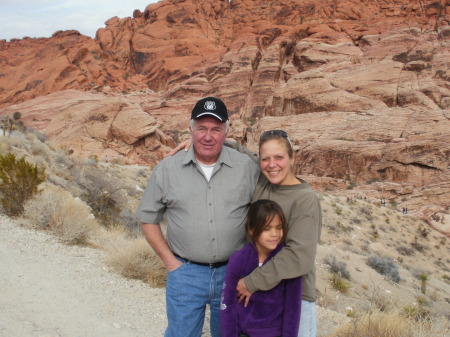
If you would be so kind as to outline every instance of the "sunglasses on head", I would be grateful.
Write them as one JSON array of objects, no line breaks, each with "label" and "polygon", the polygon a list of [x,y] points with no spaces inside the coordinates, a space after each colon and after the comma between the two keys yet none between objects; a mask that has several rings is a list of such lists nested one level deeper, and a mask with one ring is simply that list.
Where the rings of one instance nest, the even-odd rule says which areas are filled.
[{"label": "sunglasses on head", "polygon": [[271,135],[279,136],[281,137],[288,138],[288,133],[282,130],[269,130],[265,132],[260,136],[260,140],[264,140],[267,137]]}]

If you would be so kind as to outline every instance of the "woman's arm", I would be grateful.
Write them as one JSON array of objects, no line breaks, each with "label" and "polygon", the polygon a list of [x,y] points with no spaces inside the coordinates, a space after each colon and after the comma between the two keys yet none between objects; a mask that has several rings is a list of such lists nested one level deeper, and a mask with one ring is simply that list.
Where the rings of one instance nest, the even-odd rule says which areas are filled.
[{"label": "woman's arm", "polygon": [[321,211],[319,202],[315,194],[311,191],[298,204],[294,204],[289,219],[289,227],[286,240],[286,246],[272,259],[263,266],[254,270],[251,274],[244,278],[245,284],[248,290],[252,293],[259,290],[267,290],[271,289],[278,284],[281,280],[293,278],[305,275],[313,270],[321,226]]}]

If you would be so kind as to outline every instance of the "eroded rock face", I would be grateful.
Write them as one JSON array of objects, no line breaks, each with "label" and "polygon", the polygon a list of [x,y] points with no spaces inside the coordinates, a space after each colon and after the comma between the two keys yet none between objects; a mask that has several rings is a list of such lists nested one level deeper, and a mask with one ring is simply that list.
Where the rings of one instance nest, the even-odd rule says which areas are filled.
[{"label": "eroded rock face", "polygon": [[6,108],[2,112],[11,116],[17,111],[21,112],[22,116],[21,120],[29,127],[37,130],[46,134],[50,143],[68,150],[78,157],[85,158],[94,156],[101,160],[107,155],[110,160],[117,160],[124,163],[134,163],[155,165],[174,144],[172,140],[159,130],[159,125],[155,119],[139,107],[120,97],[108,97],[102,94],[87,93],[74,90],[58,92]]},{"label": "eroded rock face", "polygon": [[[221,97],[228,106],[233,125],[231,135],[254,149],[260,132],[274,127],[287,129],[299,146],[297,173],[310,175],[318,187],[340,188],[351,180],[368,192],[382,194],[415,208],[430,220],[439,218],[441,224],[450,207],[449,187],[450,32],[450,4],[449,0],[412,2],[407,0],[366,2],[355,0],[264,1],[260,0],[165,0],[135,11],[132,18],[110,18],[93,40],[74,31],[58,32],[48,39],[26,39],[0,42],[0,113],[10,115],[19,110],[25,123],[46,133],[52,142],[74,149],[75,153],[84,156],[110,151],[126,162],[155,164],[173,143],[187,135],[190,109],[199,98],[209,95]],[[81,91],[99,92],[91,96]],[[379,185],[364,183],[379,180]]]}]

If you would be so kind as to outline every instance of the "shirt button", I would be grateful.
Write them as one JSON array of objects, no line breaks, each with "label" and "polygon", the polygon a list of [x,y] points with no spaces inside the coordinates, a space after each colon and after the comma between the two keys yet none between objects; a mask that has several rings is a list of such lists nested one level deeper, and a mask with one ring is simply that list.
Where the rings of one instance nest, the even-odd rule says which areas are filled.
[{"label": "shirt button", "polygon": [[213,205],[211,204],[213,203],[209,203],[209,206]]},{"label": "shirt button", "polygon": [[210,189],[213,187],[209,186],[207,187]]},{"label": "shirt button", "polygon": [[212,241],[215,241],[215,238],[212,238]]},{"label": "shirt button", "polygon": [[210,223],[214,222],[212,221],[214,220],[210,220]]}]

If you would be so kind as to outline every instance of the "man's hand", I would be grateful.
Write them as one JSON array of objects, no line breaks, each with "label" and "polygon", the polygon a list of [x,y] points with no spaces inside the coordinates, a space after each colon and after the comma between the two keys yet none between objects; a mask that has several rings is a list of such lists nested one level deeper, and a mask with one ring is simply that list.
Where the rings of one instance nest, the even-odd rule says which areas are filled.
[{"label": "man's hand", "polygon": [[245,299],[244,305],[246,308],[248,304],[251,296],[252,296],[252,294],[247,288],[243,279],[240,279],[238,282],[236,290],[237,290],[237,294],[239,299],[238,301],[239,303],[243,301]]},{"label": "man's hand", "polygon": [[166,157],[171,156],[175,154],[183,149],[186,151],[188,151],[188,150],[192,144],[192,140],[188,139],[190,140],[186,140],[180,143],[168,153],[167,153]]},{"label": "man's hand", "polygon": [[166,270],[169,272],[173,271],[179,268],[183,263],[177,259],[175,257],[175,260],[169,264],[166,265]]}]

